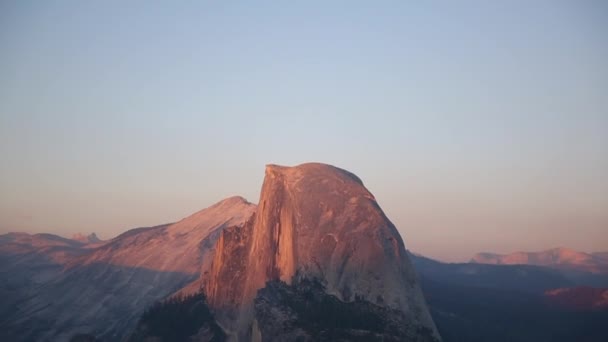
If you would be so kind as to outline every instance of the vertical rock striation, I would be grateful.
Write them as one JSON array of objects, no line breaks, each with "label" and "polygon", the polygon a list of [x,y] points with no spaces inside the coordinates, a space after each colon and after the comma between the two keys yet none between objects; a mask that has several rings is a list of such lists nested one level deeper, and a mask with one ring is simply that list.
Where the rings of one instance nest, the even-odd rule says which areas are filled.
[{"label": "vertical rock striation", "polygon": [[259,290],[265,287],[268,281],[281,281],[289,285],[302,279],[315,279],[322,282],[325,292],[343,302],[361,300],[402,313],[409,325],[418,326],[438,335],[426,305],[412,265],[406,252],[403,241],[395,227],[385,215],[372,195],[358,177],[347,171],[325,164],[307,163],[292,168],[268,164],[256,213],[245,225],[224,230],[218,241],[213,263],[204,283],[210,305],[214,307],[223,326],[241,336],[252,326],[256,326],[253,302]]},{"label": "vertical rock striation", "polygon": [[[0,274],[10,274],[9,281],[0,281],[0,320],[4,341],[68,341],[73,334],[84,332],[94,335],[102,340],[119,341],[135,326],[141,313],[154,302],[167,297],[179,290],[181,295],[195,294],[200,287],[186,285],[197,280],[200,274],[207,272],[214,257],[214,247],[223,230],[244,224],[254,213],[256,206],[247,202],[244,198],[236,196],[226,199],[183,219],[178,222],[155,227],[130,230],[96,248],[89,248],[87,244],[50,235],[30,236],[16,235],[0,236]],[[20,253],[14,256],[5,254],[11,251]],[[27,263],[17,263],[20,259]],[[24,245],[27,240],[31,246]],[[22,250],[28,254],[22,256]]]}]

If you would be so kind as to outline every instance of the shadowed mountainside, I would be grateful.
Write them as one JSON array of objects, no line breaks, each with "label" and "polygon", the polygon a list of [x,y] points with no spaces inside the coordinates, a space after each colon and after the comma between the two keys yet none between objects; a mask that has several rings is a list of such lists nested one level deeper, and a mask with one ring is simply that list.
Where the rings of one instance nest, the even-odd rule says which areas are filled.
[{"label": "shadowed mountainside", "polygon": [[61,245],[52,248],[72,248],[74,252],[59,263],[51,261],[46,249],[32,247],[35,257],[46,262],[45,267],[53,269],[44,279],[35,282],[30,280],[39,268],[31,259],[18,264],[11,258],[21,258],[10,250],[2,250],[6,254],[2,259],[0,272],[11,275],[9,283],[2,283],[2,300],[0,326],[9,336],[11,340],[39,340],[66,341],[76,333],[88,333],[103,339],[119,340],[133,328],[144,309],[153,303],[174,293],[198,278],[211,261],[215,243],[221,230],[227,226],[242,224],[255,211],[255,206],[240,197],[231,197],[175,223],[148,228],[140,228],[129,231],[94,249],[81,248],[83,244],[75,240],[59,238]]},{"label": "shadowed mountainside", "polygon": [[88,235],[80,234],[82,233],[77,233],[72,236],[71,239],[74,240],[87,244],[95,244],[95,245],[103,243],[104,241],[98,238],[95,232]]},{"label": "shadowed mountainside", "polygon": [[512,265],[453,264],[440,262],[413,254],[412,259],[420,276],[422,287],[433,317],[445,342],[467,341],[474,342],[492,341],[503,342],[567,342],[571,341],[590,342],[605,342],[605,323],[608,319],[608,312],[602,304],[607,294],[606,289],[584,287],[564,288],[564,286],[578,286],[577,281],[585,278],[570,279],[561,271],[540,266]]},{"label": "shadowed mountainside", "polygon": [[[268,166],[260,197],[260,208],[239,197],[229,198],[173,224],[131,230],[95,248],[82,248],[88,244],[60,237],[57,241],[58,247],[75,252],[54,264],[53,272],[45,279],[29,287],[32,291],[1,309],[6,315],[0,318],[0,326],[11,340],[42,340],[65,341],[78,334],[108,340],[120,340],[134,328],[137,320],[147,307],[160,300],[172,301],[197,292],[202,286],[209,296],[209,301],[230,338],[259,336],[264,340],[271,340],[274,336],[266,336],[256,327],[254,299],[268,281],[282,281],[290,286],[301,277],[318,279],[323,285],[324,296],[352,308],[381,308],[379,312],[399,312],[410,336],[426,337],[437,341],[438,335],[429,313],[400,235],[359,179],[351,173],[328,165],[312,163],[294,167]],[[20,283],[7,285],[19,293]],[[49,260],[53,254],[38,254]],[[32,247],[35,254],[43,249]],[[14,264],[10,260],[4,264],[9,267]],[[33,263],[25,263],[23,268],[29,268]]]},{"label": "shadowed mountainside", "polygon": [[192,280],[192,275],[176,272],[167,272],[103,264],[93,264],[67,272],[38,288],[34,295],[7,308],[9,315],[0,318],[0,329],[7,341],[66,341],[72,336],[78,333],[88,333],[103,340],[118,341],[134,327],[143,310],[154,302],[171,294]]},{"label": "shadowed mountainside", "polygon": [[577,285],[574,281],[570,280],[558,271],[544,267],[524,265],[490,265],[470,263],[444,263],[411,253],[411,259],[421,277],[433,280],[443,284],[480,287],[513,290],[524,292],[542,293],[546,290],[561,287],[567,287]]},{"label": "shadowed mountainside", "polygon": [[290,285],[278,280],[269,282],[263,289],[259,290],[255,300],[256,323],[262,336],[271,336],[266,340],[289,341],[395,341],[430,342],[437,341],[432,330],[414,323],[406,316],[410,314],[397,309],[392,309],[366,301],[361,297],[357,297],[352,301],[345,302],[332,295],[328,294],[323,284],[317,280],[301,278]]},{"label": "shadowed mountainside", "polygon": [[156,303],[144,312],[142,316],[139,320],[135,330],[127,339],[128,342],[163,341],[197,341],[220,342],[227,340],[222,328],[216,322],[212,313],[207,305],[205,296],[201,292],[186,296],[175,296],[170,299]]},{"label": "shadowed mountainside", "polygon": [[562,309],[583,311],[600,310],[608,310],[608,288],[596,288],[584,286],[578,286],[580,287],[568,288],[561,288],[545,291],[545,300],[547,304]]},{"label": "shadowed mountainside", "polygon": [[17,305],[27,299],[37,295],[41,287],[60,274],[66,263],[77,257],[90,252],[87,248],[87,244],[51,234],[36,234],[32,235],[24,233],[9,233],[0,236],[0,322],[14,314]]},{"label": "shadowed mountainside", "polygon": [[[528,257],[527,262],[551,266],[468,263],[448,264],[407,253],[400,235],[361,180],[350,172],[324,164],[311,163],[292,167],[268,165],[258,207],[239,197],[231,197],[175,223],[130,230],[111,240],[99,242],[95,236],[67,239],[49,234],[12,233],[0,236],[0,328],[2,340],[66,341],[75,336],[83,339],[122,340],[132,332],[131,339],[165,338],[271,340],[275,338],[312,340],[439,340],[434,320],[445,341],[602,341],[602,323],[606,321],[607,290],[589,287],[608,283],[606,276],[587,266],[590,260],[607,260],[603,252],[584,256],[561,249],[555,254]],[[201,288],[206,292],[209,306],[200,293]],[[422,290],[430,304],[429,312]],[[571,265],[584,265],[575,270]]]}]

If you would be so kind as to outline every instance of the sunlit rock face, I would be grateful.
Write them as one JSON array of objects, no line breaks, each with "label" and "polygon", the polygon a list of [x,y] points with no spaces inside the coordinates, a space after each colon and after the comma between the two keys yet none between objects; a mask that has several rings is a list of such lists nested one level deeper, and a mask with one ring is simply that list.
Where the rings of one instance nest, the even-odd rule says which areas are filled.
[{"label": "sunlit rock face", "polygon": [[[253,301],[257,293],[269,280],[280,280],[288,284],[303,278],[321,280],[327,293],[343,301],[364,300],[377,305],[403,312],[409,324],[421,326],[438,336],[401,238],[395,227],[381,210],[374,197],[363,185],[360,179],[351,173],[329,165],[311,163],[292,167],[268,165],[256,213],[252,219],[243,226],[224,230],[219,238],[215,256],[204,286],[211,306],[215,308],[222,324],[242,336],[244,330],[254,327]],[[260,333],[254,331],[250,337]]]},{"label": "sunlit rock face", "polygon": [[[22,270],[18,275],[37,287],[29,286],[24,294],[7,292],[4,280],[0,284],[0,319],[6,327],[3,331],[6,341],[67,341],[76,333],[89,333],[105,341],[119,341],[132,330],[144,310],[156,301],[161,300],[181,290],[187,293],[189,283],[197,280],[201,273],[207,272],[213,258],[214,248],[222,230],[229,227],[242,225],[252,216],[256,206],[239,197],[231,197],[174,223],[148,228],[139,228],[128,231],[96,248],[87,248],[88,245],[74,240],[45,237],[44,244],[55,243],[54,248],[80,247],[60,264],[43,282],[35,278],[35,282],[24,276]],[[0,260],[0,274],[10,274],[8,286],[14,287],[16,270],[6,267],[3,256]],[[6,251],[4,240],[16,240],[14,236],[0,237],[0,255]],[[13,304],[7,300],[14,297],[22,300]],[[27,238],[39,244],[40,236]],[[28,237],[20,237],[20,241]]]},{"label": "sunlit rock face", "polygon": [[[8,234],[0,238],[0,271],[9,281],[0,282],[0,318],[6,328],[3,332],[6,340],[66,341],[76,333],[86,333],[108,341],[120,341],[132,330],[145,308],[157,301],[173,296],[195,294],[202,289],[208,297],[208,302],[229,340],[275,340],[281,336],[299,336],[302,328],[307,341],[332,340],[334,321],[318,323],[318,318],[329,308],[341,312],[332,319],[342,318],[339,335],[346,338],[363,336],[379,340],[433,341],[439,338],[425,303],[400,235],[359,179],[349,172],[324,164],[305,164],[295,167],[268,165],[258,207],[239,197],[229,198],[175,223],[131,230],[111,240],[83,242],[47,235]],[[317,304],[302,310],[300,304],[311,299]],[[274,322],[289,322],[280,330],[274,329]],[[19,271],[17,265],[23,266],[27,272]],[[293,295],[295,300],[282,300]],[[285,317],[282,312],[294,313]]]}]

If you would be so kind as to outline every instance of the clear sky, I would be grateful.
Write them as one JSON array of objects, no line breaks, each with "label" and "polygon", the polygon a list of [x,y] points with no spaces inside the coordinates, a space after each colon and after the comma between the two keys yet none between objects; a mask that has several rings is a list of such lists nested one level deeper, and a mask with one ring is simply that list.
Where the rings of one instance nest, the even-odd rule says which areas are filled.
[{"label": "clear sky", "polygon": [[333,1],[269,2],[179,1],[0,1],[0,231],[48,232],[66,235],[96,231],[101,238],[109,238],[129,228],[172,222],[236,193],[256,203],[266,163],[292,165],[309,161],[327,162],[358,174],[403,235],[407,248],[443,260],[466,260],[478,251],[504,252],[566,246],[585,251],[608,250],[608,4],[604,1]]}]

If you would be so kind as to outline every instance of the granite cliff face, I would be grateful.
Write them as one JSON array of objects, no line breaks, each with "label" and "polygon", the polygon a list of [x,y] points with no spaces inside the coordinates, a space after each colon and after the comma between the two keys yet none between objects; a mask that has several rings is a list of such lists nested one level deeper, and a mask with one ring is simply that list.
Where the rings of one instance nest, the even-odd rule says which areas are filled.
[{"label": "granite cliff face", "polygon": [[[254,212],[256,206],[239,197],[231,197],[175,223],[146,228],[133,229],[95,248],[88,248],[81,242],[57,237],[43,240],[45,246],[52,242],[55,248],[69,249],[71,254],[52,264],[54,272],[41,281],[30,281],[31,277],[17,283],[14,277],[22,275],[24,271],[8,266],[17,265],[12,259],[7,263],[0,262],[0,274],[10,273],[11,283],[0,282],[0,326],[7,341],[66,341],[77,333],[89,333],[104,340],[119,341],[133,329],[144,309],[180,290],[185,291],[189,283],[198,279],[199,275],[208,269],[213,259],[214,247],[222,229],[243,224]],[[10,241],[11,245],[0,243],[0,252],[14,252],[16,239],[15,234],[0,237],[0,241]],[[32,240],[37,246],[41,237],[18,236],[23,245]],[[39,269],[38,264],[19,264],[26,271],[32,265]],[[34,245],[27,248],[43,251]]]},{"label": "granite cliff face", "polygon": [[[66,341],[80,332],[106,340],[122,340],[131,333],[145,309],[156,302],[169,299],[169,303],[178,303],[181,298],[196,298],[202,290],[218,324],[208,326],[221,327],[228,340],[289,340],[290,336],[310,341],[321,340],[380,340],[438,341],[439,337],[426,305],[415,274],[398,231],[383,213],[373,196],[355,175],[329,165],[311,163],[293,167],[268,165],[258,207],[239,197],[229,198],[175,223],[130,230],[110,240],[98,241],[93,237],[76,240],[47,235],[8,234],[0,237],[0,274],[5,274],[10,281],[0,282],[0,325],[6,340]],[[206,340],[206,327],[193,327],[197,340]],[[334,321],[321,322],[319,318],[328,316]]]},{"label": "granite cliff face", "polygon": [[76,233],[70,238],[73,240],[81,242],[85,244],[99,244],[103,243],[103,241],[97,237],[96,233],[92,233],[88,235],[85,235],[81,233]]},{"label": "granite cliff face", "polygon": [[270,338],[258,330],[253,305],[255,296],[270,281],[281,281],[288,285],[303,279],[313,279],[323,284],[325,292],[343,302],[358,300],[401,312],[407,324],[427,329],[435,338],[439,338],[427,308],[413,269],[398,231],[382,211],[373,196],[356,176],[344,170],[323,164],[312,163],[291,167],[268,165],[256,214],[244,226],[224,230],[219,237],[211,270],[204,277],[203,285],[211,306],[215,309],[221,324],[234,335],[243,338]]},{"label": "granite cliff face", "polygon": [[26,299],[36,296],[40,288],[61,274],[63,267],[71,260],[87,253],[87,245],[83,243],[51,234],[36,234],[32,235],[24,233],[9,233],[0,236],[0,329],[4,319],[14,317],[16,307]]}]

